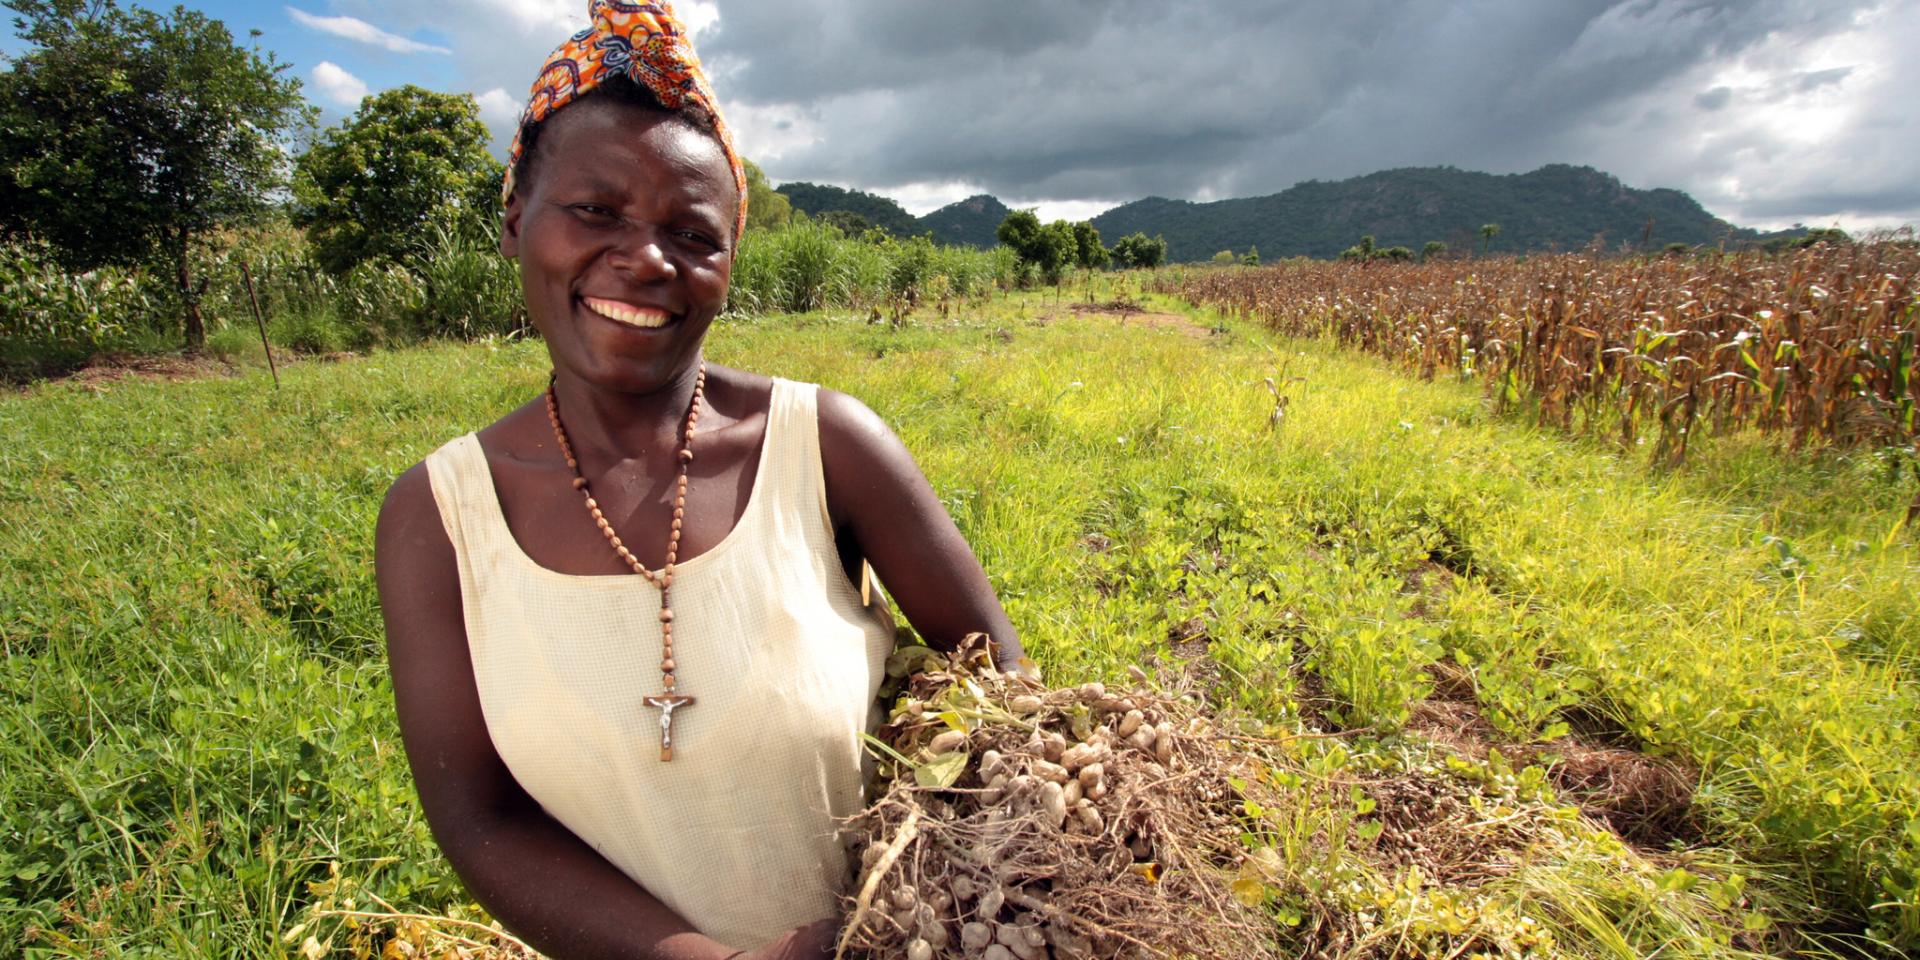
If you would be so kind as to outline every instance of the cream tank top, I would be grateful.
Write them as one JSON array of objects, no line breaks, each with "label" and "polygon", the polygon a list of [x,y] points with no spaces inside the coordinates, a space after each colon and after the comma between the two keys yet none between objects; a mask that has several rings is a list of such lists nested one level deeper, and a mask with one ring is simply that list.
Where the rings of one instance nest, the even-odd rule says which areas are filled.
[{"label": "cream tank top", "polygon": [[882,606],[866,607],[840,565],[828,517],[818,435],[816,386],[775,380],[763,447],[747,508],[734,529],[715,547],[676,566],[674,595],[678,690],[698,701],[673,717],[674,760],[660,762],[660,712],[641,701],[661,691],[659,590],[638,575],[567,576],[537,564],[523,552],[507,527],[479,441],[471,434],[452,440],[426,459],[433,493],[457,560],[472,665],[490,739],[516,780],[549,814],[707,936],[736,949],[752,950],[793,927],[835,915],[851,871],[836,820],[859,812],[864,803],[863,734],[894,642],[893,622]]}]

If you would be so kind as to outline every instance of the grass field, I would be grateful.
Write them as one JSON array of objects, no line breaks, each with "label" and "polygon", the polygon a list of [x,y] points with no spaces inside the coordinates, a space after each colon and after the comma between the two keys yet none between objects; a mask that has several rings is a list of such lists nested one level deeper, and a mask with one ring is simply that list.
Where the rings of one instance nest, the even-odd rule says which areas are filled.
[{"label": "grass field", "polygon": [[[832,386],[864,399],[901,433],[980,556],[1032,653],[1055,681],[1114,677],[1132,663],[1201,681],[1276,737],[1337,730],[1343,737],[1300,740],[1318,779],[1301,796],[1353,795],[1337,823],[1301,810],[1249,812],[1249,837],[1271,840],[1265,897],[1283,922],[1321,909],[1372,910],[1404,935],[1373,950],[1602,957],[1914,949],[1920,942],[1920,538],[1902,526],[1909,492],[1870,451],[1816,459],[1781,456],[1739,434],[1694,447],[1687,470],[1662,475],[1600,446],[1490,415],[1477,386],[1409,379],[1381,362],[1162,304],[1167,316],[1088,312],[1029,294],[901,328],[812,315],[729,323],[714,334],[714,360]],[[0,400],[0,956],[287,956],[281,937],[321,897],[334,867],[389,903],[442,912],[465,903],[420,819],[395,733],[371,572],[371,523],[389,479],[438,445],[534,395],[547,371],[537,342],[424,347],[284,370],[278,392],[263,372],[174,383],[140,380],[47,384]],[[1503,803],[1470,822],[1485,833],[1525,800],[1564,824],[1498,847],[1504,870],[1422,879],[1340,854],[1364,846],[1372,786],[1452,752],[1449,776],[1495,785]],[[1683,802],[1661,806],[1611,773],[1662,773]]]}]

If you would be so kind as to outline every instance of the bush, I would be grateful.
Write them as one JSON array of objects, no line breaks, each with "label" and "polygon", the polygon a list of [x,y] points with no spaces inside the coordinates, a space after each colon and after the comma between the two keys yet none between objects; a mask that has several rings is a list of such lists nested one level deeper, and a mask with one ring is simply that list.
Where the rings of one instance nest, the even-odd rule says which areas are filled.
[{"label": "bush", "polygon": [[338,307],[342,320],[352,327],[376,332],[380,339],[390,342],[403,341],[421,336],[422,332],[418,319],[424,309],[426,293],[423,280],[405,268],[389,261],[367,261],[356,266],[339,284]]},{"label": "bush", "polygon": [[496,226],[490,224],[460,228],[437,226],[409,264],[421,284],[421,300],[412,330],[420,335],[466,338],[523,333],[530,327],[516,263],[498,254]]}]

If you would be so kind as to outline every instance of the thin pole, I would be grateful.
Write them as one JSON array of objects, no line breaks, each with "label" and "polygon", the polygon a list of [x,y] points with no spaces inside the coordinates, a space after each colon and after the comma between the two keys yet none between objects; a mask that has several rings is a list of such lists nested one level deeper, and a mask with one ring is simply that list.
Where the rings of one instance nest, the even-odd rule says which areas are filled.
[{"label": "thin pole", "polygon": [[276,364],[273,356],[264,321],[248,266],[243,259],[240,266],[254,314],[276,388],[280,386]]}]

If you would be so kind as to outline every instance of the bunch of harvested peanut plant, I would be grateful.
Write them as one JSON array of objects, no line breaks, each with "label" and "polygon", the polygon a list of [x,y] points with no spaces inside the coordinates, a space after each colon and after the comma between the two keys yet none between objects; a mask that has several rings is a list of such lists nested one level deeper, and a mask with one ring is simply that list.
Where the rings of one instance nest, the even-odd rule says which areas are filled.
[{"label": "bunch of harvested peanut plant", "polygon": [[1195,705],[1150,690],[1137,670],[1130,690],[1094,684],[1051,690],[1026,677],[994,671],[983,637],[950,655],[916,647],[897,652],[888,668],[905,686],[875,742],[883,757],[878,801],[850,824],[858,835],[862,869],[841,941],[841,954],[876,958],[1014,960],[1179,957],[1259,958],[1279,955],[1272,921],[1229,894],[1231,872],[1240,859],[1245,784],[1258,784],[1251,759],[1227,749]]}]

